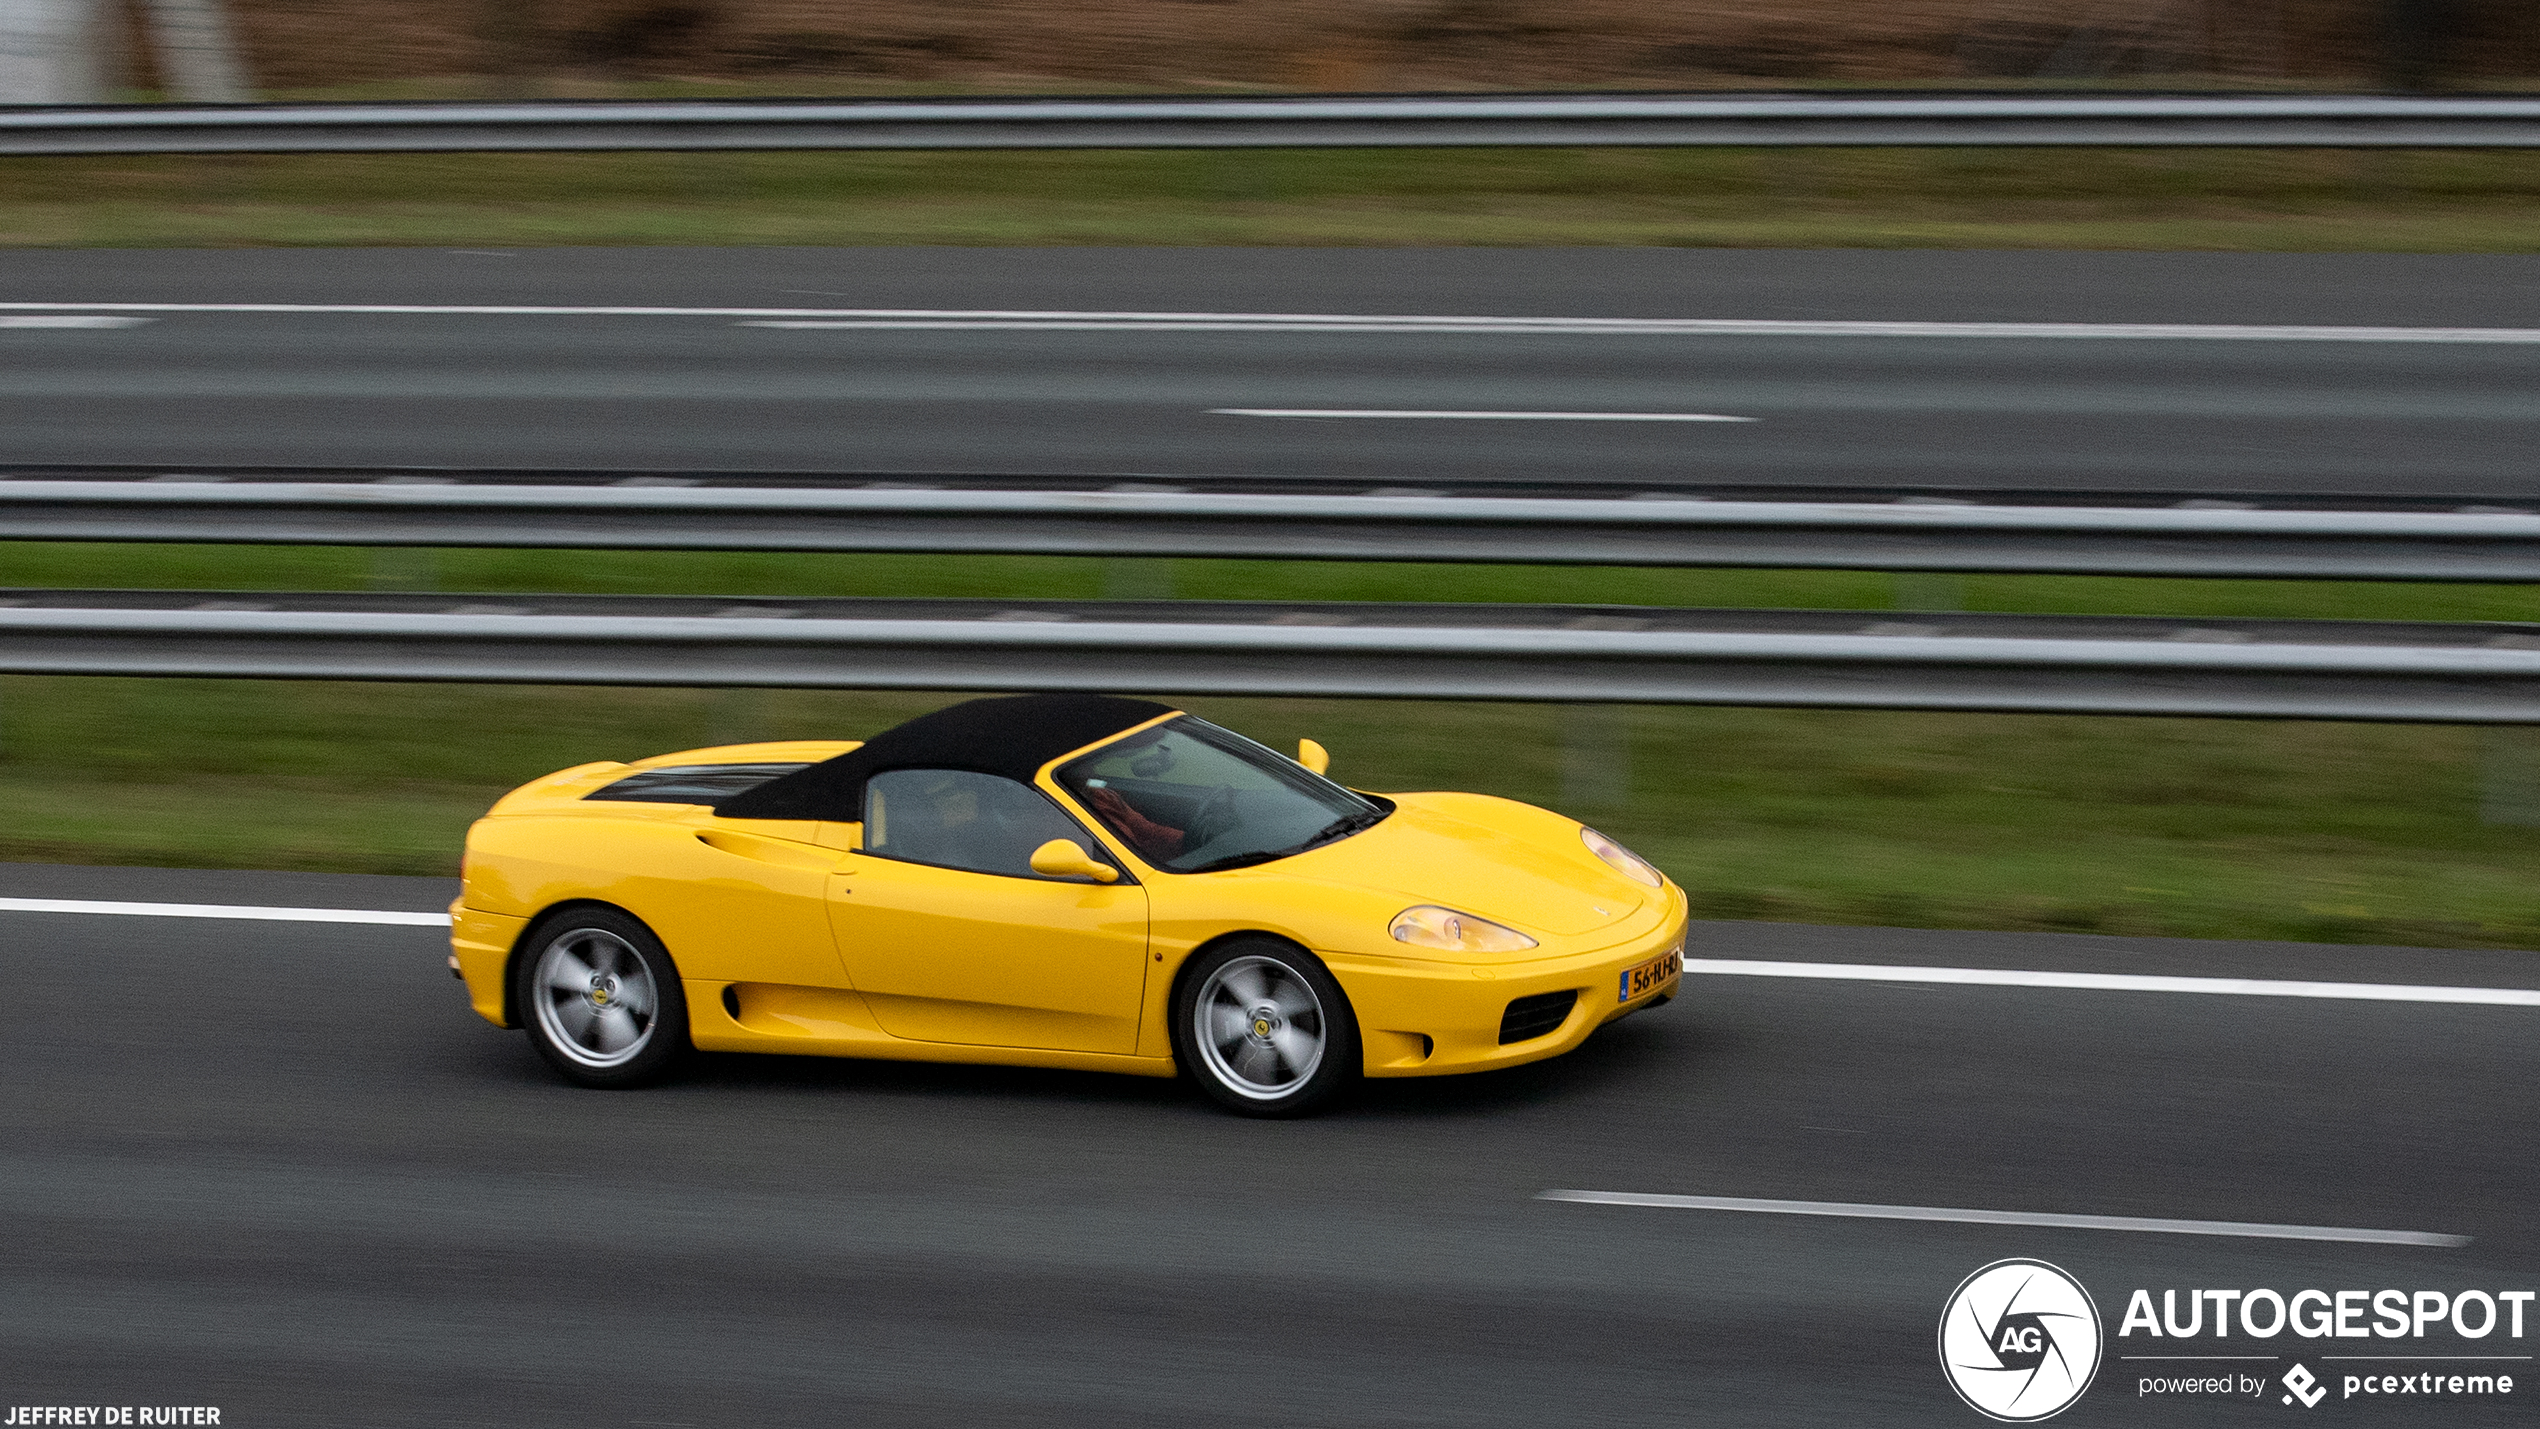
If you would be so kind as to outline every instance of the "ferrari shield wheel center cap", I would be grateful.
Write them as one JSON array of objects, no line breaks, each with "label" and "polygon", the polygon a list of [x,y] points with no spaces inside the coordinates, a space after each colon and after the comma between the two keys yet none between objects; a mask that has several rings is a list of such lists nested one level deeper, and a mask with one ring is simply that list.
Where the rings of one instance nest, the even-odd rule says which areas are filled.
[{"label": "ferrari shield wheel center cap", "polygon": [[1276,1014],[1266,1009],[1255,1011],[1251,1023],[1251,1033],[1257,1038],[1268,1039],[1279,1026],[1280,1021]]},{"label": "ferrari shield wheel center cap", "polygon": [[615,978],[603,975],[593,979],[589,999],[596,1007],[608,1007],[612,1002],[617,989],[617,982]]}]

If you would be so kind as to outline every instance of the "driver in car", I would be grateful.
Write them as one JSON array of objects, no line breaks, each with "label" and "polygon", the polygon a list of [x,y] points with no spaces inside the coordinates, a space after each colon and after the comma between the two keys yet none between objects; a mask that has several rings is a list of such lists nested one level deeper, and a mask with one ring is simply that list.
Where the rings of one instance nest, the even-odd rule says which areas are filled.
[{"label": "driver in car", "polygon": [[1181,854],[1186,840],[1186,831],[1160,823],[1138,810],[1114,789],[1104,784],[1085,790],[1086,803],[1117,833],[1132,844],[1143,859],[1158,863]]}]

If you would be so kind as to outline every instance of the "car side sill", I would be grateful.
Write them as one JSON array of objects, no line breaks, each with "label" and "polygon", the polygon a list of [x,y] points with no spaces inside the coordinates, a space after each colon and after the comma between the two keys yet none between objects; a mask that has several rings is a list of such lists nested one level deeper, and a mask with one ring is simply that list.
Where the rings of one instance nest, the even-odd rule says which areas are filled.
[{"label": "car side sill", "polygon": [[[867,1058],[893,1060],[1044,1067],[1170,1078],[1178,1073],[1173,1058],[1044,1049],[910,1041],[894,1037],[853,1017],[852,1007],[837,1008],[840,1016],[790,1015],[778,1021],[753,1015],[737,1021],[727,1009],[724,993],[729,984],[721,980],[682,979],[690,1011],[691,1041],[700,1050]],[[847,999],[856,994],[837,990]]]}]

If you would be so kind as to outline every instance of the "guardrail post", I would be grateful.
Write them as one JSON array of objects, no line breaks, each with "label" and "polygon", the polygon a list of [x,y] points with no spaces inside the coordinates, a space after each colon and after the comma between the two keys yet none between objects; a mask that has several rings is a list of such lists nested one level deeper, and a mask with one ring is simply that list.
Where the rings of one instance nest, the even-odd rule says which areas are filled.
[{"label": "guardrail post", "polygon": [[767,739],[770,720],[770,693],[766,688],[750,686],[729,686],[710,690],[708,698],[706,744],[716,746],[755,742]]},{"label": "guardrail post", "polygon": [[2427,91],[2439,85],[2460,19],[2453,0],[2383,0],[2381,11],[2382,45],[2381,66],[2383,82],[2394,90]]},{"label": "guardrail post", "polygon": [[0,104],[98,103],[106,98],[109,43],[106,8],[97,0],[0,0]]},{"label": "guardrail post", "polygon": [[1175,597],[1176,571],[1173,560],[1160,558],[1108,558],[1102,564],[1104,598],[1118,600],[1169,600]]},{"label": "guardrail post", "polygon": [[371,547],[367,583],[371,590],[385,592],[429,592],[438,588],[438,560],[435,552],[429,548],[397,546]]},{"label": "guardrail post", "polygon": [[1893,603],[1897,610],[1935,612],[1958,611],[1964,608],[1965,585],[1964,576],[1951,572],[1910,571],[1893,573]]},{"label": "guardrail post", "polygon": [[537,0],[479,0],[479,37],[484,45],[490,97],[499,101],[529,100],[542,92]]},{"label": "guardrail post", "polygon": [[2481,735],[2480,823],[2491,826],[2540,827],[2540,728],[2524,726],[2486,726]]},{"label": "guardrail post", "polygon": [[186,103],[244,103],[253,99],[222,0],[146,0],[152,38],[171,97]]}]

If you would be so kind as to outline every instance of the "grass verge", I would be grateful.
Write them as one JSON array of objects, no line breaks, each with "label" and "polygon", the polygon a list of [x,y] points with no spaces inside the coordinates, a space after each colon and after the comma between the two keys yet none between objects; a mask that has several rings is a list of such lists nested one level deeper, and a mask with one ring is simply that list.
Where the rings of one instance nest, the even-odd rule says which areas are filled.
[{"label": "grass verge", "polygon": [[[1935,927],[1994,928],[2463,946],[2540,947],[2540,895],[2529,875],[2540,832],[2478,823],[2481,748],[2501,736],[2454,728],[2137,719],[1661,708],[1564,710],[1544,706],[1201,698],[1188,707],[1276,745],[1309,735],[1333,747],[1340,775],[1366,788],[1476,788],[1585,816],[1655,859],[1688,887],[1702,916]],[[0,857],[51,861],[450,874],[464,825],[507,787],[556,767],[742,738],[865,735],[952,696],[12,677],[0,681],[0,793],[12,810]]]},{"label": "grass verge", "polygon": [[415,588],[477,593],[1060,599],[1136,598],[1563,603],[1747,608],[1910,609],[2221,618],[2401,619],[2435,621],[2540,620],[2540,590],[2527,586],[2008,575],[1897,575],[1868,571],[1667,569],[1210,559],[1145,560],[935,555],[348,548],[0,542],[0,588],[333,591]]},{"label": "grass verge", "polygon": [[[1367,788],[1477,788],[1583,815],[1655,858],[1687,885],[1706,917],[2470,946],[2540,947],[2540,893],[2528,876],[2540,830],[2481,824],[2482,770],[2540,756],[2521,733],[2430,727],[2141,719],[1665,708],[1564,710],[1532,705],[1195,699],[1194,709],[1276,744],[1309,735],[1333,746],[1341,775]],[[943,695],[15,678],[0,679],[0,792],[12,811],[0,858],[448,874],[466,821],[521,779],[574,763],[750,738],[860,736],[951,697]],[[1089,597],[1122,580],[1192,598],[1437,599],[1886,608],[1895,583],[1881,573],[1681,571],[1207,561],[1119,564],[1069,559],[445,551],[385,564],[345,549],[0,545],[0,585],[233,589],[360,589],[381,569],[455,591]],[[2450,619],[2540,619],[2540,597],[2525,588],[1968,576],[1954,592],[1964,608],[2112,613]]]},{"label": "grass verge", "polygon": [[0,246],[127,246],[691,244],[1586,245],[2460,251],[2540,250],[2540,156],[2511,152],[1530,149],[1163,152],[356,155],[14,158],[0,164]]}]

